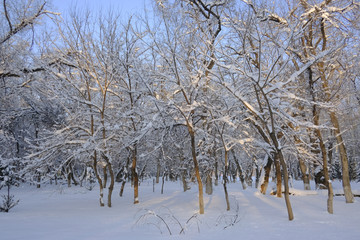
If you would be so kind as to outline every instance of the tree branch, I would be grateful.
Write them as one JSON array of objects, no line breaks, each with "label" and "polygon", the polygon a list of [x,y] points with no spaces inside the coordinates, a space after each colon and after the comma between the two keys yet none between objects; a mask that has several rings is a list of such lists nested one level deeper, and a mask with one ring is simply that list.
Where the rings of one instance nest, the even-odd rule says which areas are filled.
[{"label": "tree branch", "polygon": [[7,21],[9,25],[10,32],[13,31],[11,22],[9,16],[6,5],[6,0],[3,0],[4,13]]},{"label": "tree branch", "polygon": [[[33,23],[37,17],[38,18],[41,15],[47,12],[44,11],[44,7],[46,3],[46,2],[41,5],[36,14],[31,17],[27,19],[23,19],[20,23],[13,28],[12,27],[11,23],[8,17],[7,11],[5,10],[5,14],[7,19],[10,26],[10,30],[3,39],[0,40],[0,45],[4,43],[10,39],[13,36],[29,25],[33,24]],[[5,1],[7,0],[4,0],[4,10],[6,7]]]}]

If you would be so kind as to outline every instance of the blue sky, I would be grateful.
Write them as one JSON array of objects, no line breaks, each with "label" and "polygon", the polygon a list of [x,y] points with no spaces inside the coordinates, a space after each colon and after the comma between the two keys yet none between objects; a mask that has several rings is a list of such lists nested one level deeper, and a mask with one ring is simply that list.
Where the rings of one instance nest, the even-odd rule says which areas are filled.
[{"label": "blue sky", "polygon": [[141,13],[145,3],[149,5],[151,4],[152,0],[52,0],[52,4],[54,8],[53,10],[60,12],[65,15],[73,6],[77,5],[77,7],[85,7],[83,8],[89,7],[90,10],[98,10],[102,9],[105,10],[110,7],[113,9],[119,9],[120,13],[125,15],[129,15],[133,14],[137,12]]}]

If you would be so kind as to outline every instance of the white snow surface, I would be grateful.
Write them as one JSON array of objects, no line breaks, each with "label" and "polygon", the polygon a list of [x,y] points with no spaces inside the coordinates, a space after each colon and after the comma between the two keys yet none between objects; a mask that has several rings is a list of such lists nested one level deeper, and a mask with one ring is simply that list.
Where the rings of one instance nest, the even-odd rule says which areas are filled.
[{"label": "white snow surface", "polygon": [[[58,239],[158,239],[274,239],[329,239],[360,239],[360,200],[356,196],[355,203],[346,204],[343,196],[334,196],[334,214],[330,215],[326,210],[327,190],[304,191],[302,182],[294,182],[294,186],[291,190],[295,195],[290,196],[295,218],[292,222],[288,220],[284,199],[269,195],[261,195],[255,187],[242,190],[240,182],[227,184],[232,209],[227,212],[222,185],[216,186],[212,195],[206,195],[204,191],[205,215],[198,215],[197,185],[193,184],[190,190],[184,193],[180,182],[165,182],[164,194],[160,194],[162,184],[156,184],[154,193],[151,179],[142,183],[139,189],[139,204],[133,205],[133,190],[127,182],[122,199],[118,194],[121,185],[116,185],[112,200],[113,208],[99,207],[99,192],[97,187],[91,191],[75,186],[69,188],[65,185],[47,185],[38,189],[34,186],[22,186],[11,190],[16,199],[20,199],[19,205],[11,209],[9,213],[0,213],[0,232],[2,240],[35,239],[39,240]],[[341,182],[333,182],[335,193],[342,193]],[[360,194],[360,183],[352,183],[353,193]],[[312,183],[312,190],[316,186]],[[107,190],[104,195],[106,201]],[[0,194],[5,194],[2,189]],[[184,232],[180,234],[182,227]],[[168,225],[169,231],[164,223]]]}]

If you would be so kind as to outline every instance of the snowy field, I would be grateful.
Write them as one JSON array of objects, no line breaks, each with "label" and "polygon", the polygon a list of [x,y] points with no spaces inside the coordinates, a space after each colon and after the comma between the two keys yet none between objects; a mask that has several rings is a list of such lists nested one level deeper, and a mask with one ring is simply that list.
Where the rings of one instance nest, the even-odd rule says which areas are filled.
[{"label": "snowy field", "polygon": [[[113,208],[99,207],[98,202],[98,188],[91,191],[75,186],[68,188],[64,185],[50,185],[38,189],[34,186],[24,186],[12,189],[16,199],[20,199],[19,205],[14,208],[8,213],[0,213],[0,239],[4,240],[17,239],[34,239],[38,240],[59,239],[170,239],[277,239],[339,239],[360,239],[360,198],[357,197],[354,204],[346,204],[343,196],[334,196],[334,215],[329,215],[326,210],[326,204],[327,194],[326,190],[316,191],[302,191],[302,182],[296,182],[293,191],[297,194],[290,197],[295,217],[293,221],[288,221],[284,199],[269,195],[261,195],[254,187],[243,190],[240,183],[231,183],[228,187],[232,209],[227,212],[222,185],[215,187],[213,195],[205,195],[205,215],[198,215],[197,186],[193,185],[190,191],[183,193],[181,183],[165,182],[164,194],[160,194],[161,185],[157,184],[153,193],[152,179],[142,183],[139,190],[140,194],[140,204],[132,205],[132,190],[128,183],[122,198],[118,197],[119,184],[113,194]],[[360,194],[360,184],[352,183],[353,193]],[[335,193],[341,193],[341,182],[334,182]]]}]

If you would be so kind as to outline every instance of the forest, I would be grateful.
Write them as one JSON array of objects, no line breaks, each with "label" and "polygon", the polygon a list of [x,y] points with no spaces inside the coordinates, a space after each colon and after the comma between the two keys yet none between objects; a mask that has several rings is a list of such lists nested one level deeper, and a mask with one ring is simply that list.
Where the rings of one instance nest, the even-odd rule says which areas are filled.
[{"label": "forest", "polygon": [[[221,207],[228,211],[232,208],[229,189],[241,189],[254,188],[266,197],[277,197],[282,199],[288,220],[295,219],[291,199],[293,194],[292,182],[301,182],[300,189],[311,192],[316,189],[326,191],[327,201],[322,203],[330,214],[334,213],[334,196],[338,195],[346,203],[354,203],[359,196],[350,186],[360,181],[360,43],[360,2],[353,0],[285,0],[273,1],[251,0],[153,0],[142,12],[125,18],[114,9],[92,11],[78,6],[66,15],[52,9],[51,1],[39,0],[2,0],[0,38],[0,186],[1,192],[0,211],[11,212],[21,205],[12,193],[18,185],[33,189],[64,184],[70,188],[75,186],[97,192],[98,206],[106,208],[114,207],[113,199],[131,191],[132,205],[148,201],[140,192],[146,181],[164,191],[169,182],[178,182],[183,192],[196,190],[196,204],[193,208],[201,215],[207,212],[203,198],[213,193],[213,188],[221,189],[225,204]],[[341,181],[342,193],[334,193],[333,181]]]}]

